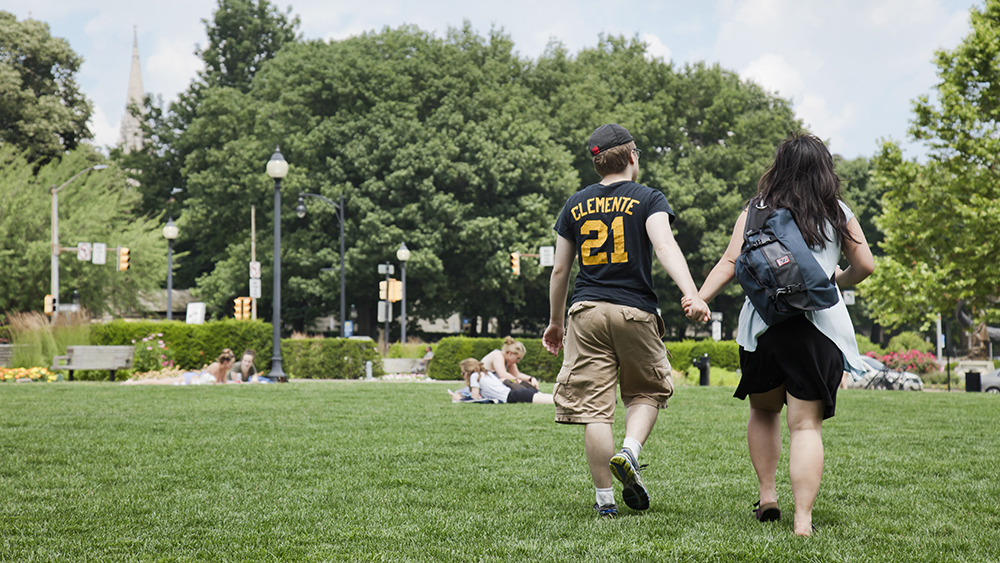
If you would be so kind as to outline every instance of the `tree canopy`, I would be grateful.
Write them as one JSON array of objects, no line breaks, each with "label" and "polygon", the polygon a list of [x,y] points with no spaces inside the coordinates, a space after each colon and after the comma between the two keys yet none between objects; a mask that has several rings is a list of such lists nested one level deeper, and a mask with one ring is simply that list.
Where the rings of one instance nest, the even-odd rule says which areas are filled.
[{"label": "tree canopy", "polygon": [[92,136],[86,125],[91,115],[91,105],[79,90],[74,77],[83,61],[70,47],[66,40],[52,37],[47,24],[33,19],[18,21],[10,12],[0,11],[0,131],[0,144],[10,144],[29,161],[47,161],[77,147],[81,141]]},{"label": "tree canopy", "polygon": [[1000,103],[1000,0],[987,0],[984,7],[971,9],[971,33],[953,50],[939,50],[935,56],[939,79],[934,100],[925,95],[914,101],[915,118],[909,133],[914,139],[925,142],[930,150],[926,164],[904,158],[897,144],[886,141],[873,161],[873,179],[884,188],[883,213],[878,221],[884,232],[884,256],[877,261],[876,272],[863,288],[882,323],[893,326],[905,323],[928,325],[938,313],[950,316],[959,301],[967,301],[978,317],[996,313],[1000,287],[1000,266],[995,258],[1000,251]]},{"label": "tree canopy", "polygon": [[[340,297],[336,274],[322,271],[339,265],[336,210],[307,199],[308,213],[302,220],[291,214],[298,191],[345,199],[347,295],[360,312],[362,326],[374,324],[379,262],[392,261],[401,241],[411,249],[407,285],[409,315],[433,318],[460,312],[465,317],[498,318],[501,333],[515,325],[537,331],[547,322],[548,272],[533,259],[522,260],[522,276],[509,275],[509,252],[537,253],[539,246],[554,244],[554,220],[570,192],[598,179],[583,148],[594,127],[612,121],[626,125],[645,152],[640,181],[663,190],[678,214],[677,236],[697,279],[706,275],[721,254],[739,210],[752,193],[780,138],[799,125],[786,101],[720,67],[700,64],[680,68],[649,56],[642,41],[617,37],[602,37],[597,46],[572,55],[555,42],[537,61],[519,57],[509,37],[496,29],[484,38],[467,25],[438,37],[408,25],[338,41],[285,40],[273,57],[244,63],[254,69],[248,88],[203,76],[180,103],[151,116],[150,127],[162,144],[146,150],[144,168],[167,167],[185,187],[178,247],[190,251],[177,278],[194,282],[216,315],[228,314],[231,299],[246,292],[250,205],[258,208],[258,261],[271,261],[271,232],[273,186],[263,167],[278,144],[291,167],[283,184],[283,317],[298,328],[335,309]],[[676,290],[661,271],[656,277],[664,313],[675,333],[685,327]],[[218,12],[209,33],[214,45],[228,45],[239,26],[225,25]],[[734,292],[716,303],[728,308],[727,324],[734,326],[740,301]],[[298,20],[281,19],[270,9],[271,27],[288,31]],[[242,67],[231,54],[225,69]],[[159,186],[157,198],[166,198],[166,186]],[[266,294],[258,310],[269,310]]]}]

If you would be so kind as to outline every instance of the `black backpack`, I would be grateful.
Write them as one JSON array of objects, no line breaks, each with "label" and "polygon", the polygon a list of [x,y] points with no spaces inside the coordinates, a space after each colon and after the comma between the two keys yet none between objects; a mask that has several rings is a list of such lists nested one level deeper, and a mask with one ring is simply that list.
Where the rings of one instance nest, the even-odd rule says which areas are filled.
[{"label": "black backpack", "polygon": [[826,309],[836,304],[841,297],[833,277],[827,277],[806,243],[790,211],[784,208],[771,210],[766,206],[761,207],[752,199],[748,206],[744,242],[740,254],[735,263],[735,275],[757,312],[769,326],[808,311]]}]

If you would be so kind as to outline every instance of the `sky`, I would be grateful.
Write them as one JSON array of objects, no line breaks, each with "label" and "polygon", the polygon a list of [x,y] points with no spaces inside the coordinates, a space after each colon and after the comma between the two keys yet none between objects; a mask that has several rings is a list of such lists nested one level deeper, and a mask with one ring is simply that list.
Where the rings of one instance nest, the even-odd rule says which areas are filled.
[{"label": "sky", "polygon": [[[596,45],[601,34],[638,37],[647,43],[650,55],[680,66],[701,61],[716,63],[792,101],[795,113],[811,132],[828,141],[832,152],[851,158],[874,155],[882,138],[901,141],[905,156],[923,158],[925,149],[907,138],[913,100],[922,95],[933,95],[937,69],[932,60],[937,49],[954,49],[970,31],[968,10],[984,0],[632,0],[628,1],[508,0],[501,2],[375,0],[371,2],[332,0],[275,1],[276,5],[301,17],[300,32],[305,39],[338,40],[363,33],[412,24],[440,36],[468,20],[481,36],[497,27],[511,37],[521,57],[537,58],[551,41],[558,41],[572,53]],[[125,110],[134,31],[136,30],[145,90],[169,102],[186,89],[202,65],[194,50],[207,44],[205,25],[218,5],[217,0],[173,0],[164,3],[129,0],[0,0],[0,10],[13,13],[20,20],[29,17],[49,23],[51,34],[65,39],[84,60],[76,80],[95,108],[90,126],[97,146],[115,145]]]}]

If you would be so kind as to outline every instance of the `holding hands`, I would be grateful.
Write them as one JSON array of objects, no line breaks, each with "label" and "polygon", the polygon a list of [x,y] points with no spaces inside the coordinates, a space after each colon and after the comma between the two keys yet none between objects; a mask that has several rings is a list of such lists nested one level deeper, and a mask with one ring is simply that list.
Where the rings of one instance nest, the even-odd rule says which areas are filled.
[{"label": "holding hands", "polygon": [[708,305],[701,297],[696,294],[694,295],[685,295],[681,300],[681,304],[688,319],[703,322],[707,322],[710,318],[711,313]]}]

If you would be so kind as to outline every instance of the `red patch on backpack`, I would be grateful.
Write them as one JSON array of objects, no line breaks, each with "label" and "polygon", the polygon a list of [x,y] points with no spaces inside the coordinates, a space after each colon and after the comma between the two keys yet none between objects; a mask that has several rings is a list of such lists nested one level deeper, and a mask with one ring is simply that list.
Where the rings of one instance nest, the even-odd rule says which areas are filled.
[{"label": "red patch on backpack", "polygon": [[783,266],[789,263],[790,262],[790,258],[786,255],[776,260],[776,265],[779,267]]}]

